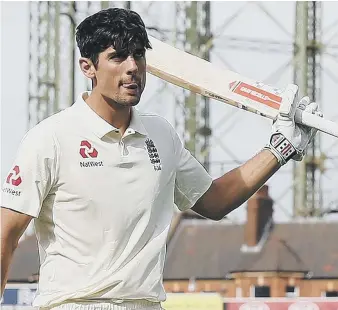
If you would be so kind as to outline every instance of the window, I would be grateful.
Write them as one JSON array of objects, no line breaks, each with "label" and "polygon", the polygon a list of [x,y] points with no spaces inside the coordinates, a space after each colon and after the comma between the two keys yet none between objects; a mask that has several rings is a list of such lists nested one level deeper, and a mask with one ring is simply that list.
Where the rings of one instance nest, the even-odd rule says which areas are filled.
[{"label": "window", "polygon": [[291,286],[286,286],[285,292],[285,296],[288,297],[299,297],[299,287]]},{"label": "window", "polygon": [[325,295],[327,297],[338,297],[338,291],[327,291]]},{"label": "window", "polygon": [[236,298],[241,298],[242,296],[242,288],[240,287],[236,287]]},{"label": "window", "polygon": [[270,287],[268,286],[255,286],[254,289],[254,297],[270,297]]},{"label": "window", "polygon": [[191,278],[189,279],[188,290],[190,292],[194,292],[196,289],[196,283],[195,278]]}]

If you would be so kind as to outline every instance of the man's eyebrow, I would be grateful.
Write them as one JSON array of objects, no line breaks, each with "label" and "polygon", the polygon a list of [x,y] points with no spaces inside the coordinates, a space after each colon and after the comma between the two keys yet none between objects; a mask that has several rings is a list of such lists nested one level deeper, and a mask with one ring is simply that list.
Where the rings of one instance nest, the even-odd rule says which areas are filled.
[{"label": "man's eyebrow", "polygon": [[[106,56],[106,58],[110,58],[116,56],[123,56],[124,54],[123,52],[113,51],[111,52],[109,52]],[[144,52],[147,50],[142,46],[135,48],[135,51],[134,49],[133,53],[136,52],[140,52],[140,51]]]},{"label": "man's eyebrow", "polygon": [[107,59],[108,58],[118,55],[119,54],[115,51],[111,52],[110,51],[107,55]]}]

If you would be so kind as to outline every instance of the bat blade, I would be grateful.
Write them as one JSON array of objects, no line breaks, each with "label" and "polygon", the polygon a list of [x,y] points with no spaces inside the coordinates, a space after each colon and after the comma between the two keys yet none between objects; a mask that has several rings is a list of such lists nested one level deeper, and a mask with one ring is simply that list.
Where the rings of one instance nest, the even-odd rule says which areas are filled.
[{"label": "bat blade", "polygon": [[154,38],[150,37],[150,39],[153,49],[147,51],[147,71],[152,74],[171,83],[207,97],[221,101],[226,103],[264,116],[270,118],[276,118],[280,104],[282,99],[281,95],[282,91],[265,84],[248,79],[243,78],[240,74],[227,70],[222,69],[205,60],[182,51],[158,40]]},{"label": "bat blade", "polygon": [[[173,84],[202,95],[257,114],[275,120],[284,94],[284,91],[269,85],[246,78],[235,72],[223,69],[207,61],[183,51],[161,41],[149,36],[150,41],[153,49],[147,51],[147,71],[153,75]],[[297,117],[296,121],[315,128],[332,135],[338,137],[338,124],[333,122],[305,112],[296,113]]]}]

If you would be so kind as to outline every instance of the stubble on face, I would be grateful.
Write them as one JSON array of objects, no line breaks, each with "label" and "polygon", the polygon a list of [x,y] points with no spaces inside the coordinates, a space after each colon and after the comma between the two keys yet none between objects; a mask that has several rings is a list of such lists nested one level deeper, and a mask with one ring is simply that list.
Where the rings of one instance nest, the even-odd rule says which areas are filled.
[{"label": "stubble on face", "polygon": [[100,54],[96,72],[93,91],[99,92],[106,102],[116,109],[122,109],[126,107],[134,106],[138,104],[145,86],[146,78],[146,64],[145,55],[139,57],[144,49],[137,47],[132,55],[123,55],[110,47]]}]

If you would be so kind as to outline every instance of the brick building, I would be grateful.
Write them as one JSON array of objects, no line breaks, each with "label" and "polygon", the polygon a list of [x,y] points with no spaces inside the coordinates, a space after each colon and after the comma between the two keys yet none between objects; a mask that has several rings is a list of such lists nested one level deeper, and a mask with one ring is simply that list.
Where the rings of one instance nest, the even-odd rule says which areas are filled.
[{"label": "brick building", "polygon": [[217,292],[227,297],[338,297],[338,221],[330,221],[322,219],[300,220],[283,223],[273,223],[273,202],[268,193],[268,187],[264,186],[247,202],[247,220],[245,224],[235,225],[226,220],[215,222],[203,219],[191,212],[181,215],[179,220],[173,222],[176,226],[168,243],[167,260],[164,275],[166,292]]}]

